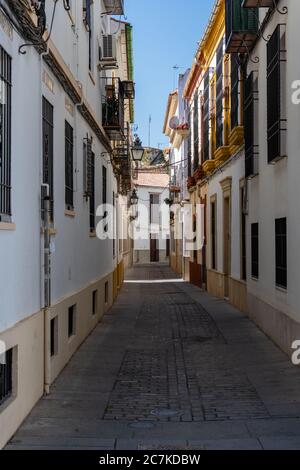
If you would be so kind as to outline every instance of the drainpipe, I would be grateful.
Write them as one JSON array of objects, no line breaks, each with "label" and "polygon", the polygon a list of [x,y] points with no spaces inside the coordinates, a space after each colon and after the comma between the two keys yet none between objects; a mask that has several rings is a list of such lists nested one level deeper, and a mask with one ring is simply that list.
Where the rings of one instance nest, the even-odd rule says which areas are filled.
[{"label": "drainpipe", "polygon": [[46,194],[43,199],[44,201],[44,390],[45,394],[50,394],[51,369],[50,346],[50,331],[51,317],[50,313],[51,299],[51,255],[50,244],[51,240],[50,233],[50,188],[48,184],[41,184],[45,189]]},{"label": "drainpipe", "polygon": [[[43,289],[44,293],[43,312],[44,310],[44,394],[50,394],[51,370],[50,345],[50,326],[51,318],[50,314],[51,298],[51,261],[50,244],[51,240],[50,233],[50,185],[42,183],[41,187],[44,188],[44,195],[42,195],[44,202],[44,242],[41,248],[41,282],[44,277]],[[41,54],[40,59],[41,68],[40,85],[40,167],[40,177],[43,182],[43,160],[42,158],[43,154],[42,109],[42,94],[43,72],[43,60],[49,53],[49,46],[47,42],[47,50]]]}]

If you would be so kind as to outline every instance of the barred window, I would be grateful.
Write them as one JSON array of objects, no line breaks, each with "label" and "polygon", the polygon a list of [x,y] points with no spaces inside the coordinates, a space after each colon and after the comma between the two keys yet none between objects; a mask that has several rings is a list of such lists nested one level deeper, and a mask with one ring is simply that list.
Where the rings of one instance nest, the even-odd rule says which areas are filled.
[{"label": "barred window", "polygon": [[194,123],[194,169],[195,171],[199,165],[199,101],[198,90],[197,90],[194,97],[194,109],[193,113]]},{"label": "barred window", "polygon": [[[50,218],[53,223],[54,217],[54,197],[53,174],[53,126],[54,128],[53,119],[53,106],[43,97],[42,105],[43,125],[43,183],[49,185],[50,205]],[[44,207],[42,207],[42,213],[44,218]]]},{"label": "barred window", "polygon": [[238,54],[235,53],[231,55],[231,129],[233,129],[239,125],[239,63]]},{"label": "barred window", "polygon": [[285,33],[283,29],[283,25],[278,25],[270,39],[267,45],[267,117],[268,139],[268,163],[272,162],[285,155],[284,141],[283,134],[286,130],[287,121],[285,117],[285,105],[284,101],[285,89],[285,64],[286,60],[285,39]]},{"label": "barred window", "polygon": [[90,209],[90,231],[92,232],[94,231],[96,227],[95,206],[95,155],[92,151],[91,155],[90,160],[90,173],[91,171],[90,180],[91,190],[89,199]]},{"label": "barred window", "polygon": [[223,112],[223,80],[224,76],[223,71],[223,38],[218,47],[217,52],[217,56],[216,79],[216,147],[218,148],[223,145],[223,136],[224,124],[223,117],[224,119]]},{"label": "barred window", "polygon": [[[191,160],[192,156],[192,133],[190,132],[189,134],[187,146],[188,148],[188,176],[190,177],[192,173],[192,164]],[[191,129],[191,114],[189,111],[188,118],[189,129]]]},{"label": "barred window", "polygon": [[280,219],[276,219],[275,224],[275,234],[276,256],[276,285],[285,289],[287,288],[287,218],[282,218]]},{"label": "barred window", "polygon": [[74,190],[73,177],[73,129],[67,121],[65,121],[65,202],[67,210],[73,210],[74,206],[73,195]]},{"label": "barred window", "polygon": [[12,394],[12,376],[13,350],[11,349],[4,353],[3,357],[1,357],[0,368],[0,405],[9,398]]},{"label": "barred window", "polygon": [[246,177],[252,176],[258,173],[258,150],[257,139],[255,130],[256,108],[258,101],[257,81],[254,77],[253,71],[249,75],[245,81],[244,106],[244,120],[245,142],[245,173]]},{"label": "barred window", "polygon": [[210,72],[209,70],[205,72],[204,81],[204,101],[203,106],[204,110],[203,127],[203,136],[204,142],[203,157],[204,161],[208,160],[210,155],[209,148],[210,143],[209,140],[209,130],[210,108]]},{"label": "barred window", "polygon": [[259,223],[255,223],[251,225],[251,271],[252,277],[257,278],[258,280],[259,276]]},{"label": "barred window", "polygon": [[216,202],[212,202],[211,205],[211,250],[212,259],[211,268],[215,270],[216,268],[217,270],[216,259],[216,226],[217,222],[216,217]]},{"label": "barred window", "polygon": [[12,65],[11,58],[0,45],[0,221],[9,221],[11,214],[11,109]]}]

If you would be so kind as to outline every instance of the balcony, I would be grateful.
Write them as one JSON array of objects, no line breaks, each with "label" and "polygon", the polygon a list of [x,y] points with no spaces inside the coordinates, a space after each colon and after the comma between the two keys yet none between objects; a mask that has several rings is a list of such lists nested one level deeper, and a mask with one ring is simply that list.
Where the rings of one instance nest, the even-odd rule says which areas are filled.
[{"label": "balcony", "polygon": [[244,8],[243,5],[244,0],[226,0],[226,53],[248,53],[252,48],[258,36],[259,15],[257,7],[253,8]]},{"label": "balcony", "polygon": [[125,80],[127,81],[123,81],[122,84],[124,92],[124,97],[127,99],[135,100],[135,84],[133,81]]},{"label": "balcony", "polygon": [[104,0],[104,5],[107,13],[111,15],[124,15],[124,0]]},{"label": "balcony", "polygon": [[[244,0],[242,6],[245,8],[256,8],[254,7],[263,8],[269,8],[274,6],[274,0]],[[276,3],[278,3],[277,1]]]},{"label": "balcony", "polygon": [[111,141],[124,141],[125,138],[124,133],[124,93],[122,83],[119,78],[102,78],[104,93],[102,96],[102,123],[103,127]]}]

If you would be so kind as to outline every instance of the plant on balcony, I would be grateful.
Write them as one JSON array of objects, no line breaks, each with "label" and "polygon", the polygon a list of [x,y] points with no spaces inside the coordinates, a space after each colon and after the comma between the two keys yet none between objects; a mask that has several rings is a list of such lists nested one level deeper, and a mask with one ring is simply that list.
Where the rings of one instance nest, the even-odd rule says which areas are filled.
[{"label": "plant on balcony", "polygon": [[172,206],[174,202],[173,199],[169,198],[166,198],[164,201],[166,205],[171,206]]},{"label": "plant on balcony", "polygon": [[189,123],[184,123],[176,127],[176,132],[183,138],[188,137],[190,133]]},{"label": "plant on balcony", "polygon": [[204,174],[201,164],[195,171],[193,176],[196,182],[201,180],[204,176]]},{"label": "plant on balcony", "polygon": [[175,185],[171,185],[170,188],[170,192],[173,193],[180,193],[181,191],[180,186]]},{"label": "plant on balcony", "polygon": [[196,185],[196,182],[194,176],[190,176],[188,179],[187,184],[188,189],[190,189]]}]

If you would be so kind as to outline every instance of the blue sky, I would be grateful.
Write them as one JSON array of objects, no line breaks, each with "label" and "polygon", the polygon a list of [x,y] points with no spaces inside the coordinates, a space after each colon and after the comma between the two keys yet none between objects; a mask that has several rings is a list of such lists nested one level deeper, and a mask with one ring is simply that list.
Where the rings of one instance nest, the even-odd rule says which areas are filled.
[{"label": "blue sky", "polygon": [[148,145],[148,128],[149,114],[152,118],[151,131],[151,144],[154,148],[160,144],[166,145],[168,142],[162,132],[164,118],[168,94],[173,90],[175,74],[173,68],[176,64],[182,68],[176,73],[183,72],[187,68],[191,66],[198,42],[201,38],[211,12],[215,0],[125,0],[125,8],[127,19],[133,26],[135,79],[136,85],[135,120],[138,127],[138,131],[144,145]]}]

